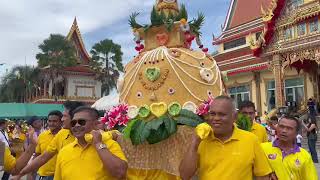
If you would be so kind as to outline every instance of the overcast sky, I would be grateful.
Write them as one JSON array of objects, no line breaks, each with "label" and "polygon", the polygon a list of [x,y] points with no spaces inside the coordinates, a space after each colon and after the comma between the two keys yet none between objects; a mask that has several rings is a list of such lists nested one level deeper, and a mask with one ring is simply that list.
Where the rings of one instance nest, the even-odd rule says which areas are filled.
[{"label": "overcast sky", "polygon": [[[135,54],[133,36],[130,28],[128,24],[128,18],[131,13],[136,11],[142,14],[137,18],[140,23],[145,24],[150,22],[150,13],[152,6],[156,0],[34,0],[30,1],[12,0],[2,0],[0,3],[0,63],[7,63],[3,66],[0,66],[0,77],[9,69],[14,65],[25,64],[25,59],[27,64],[36,65],[35,55],[39,52],[38,45],[52,33],[58,33],[66,36],[76,15],[78,23],[87,50],[90,51],[92,45],[104,39],[108,38],[121,45],[124,54],[123,58],[124,62],[128,62]],[[219,35],[221,32],[221,25],[224,23],[228,8],[231,0],[179,0],[180,5],[182,3],[186,5],[189,15],[189,19],[196,16],[198,12],[203,12],[206,17],[205,25],[202,29],[203,35],[202,39],[204,44],[211,51],[215,50],[212,44],[212,34]]]}]

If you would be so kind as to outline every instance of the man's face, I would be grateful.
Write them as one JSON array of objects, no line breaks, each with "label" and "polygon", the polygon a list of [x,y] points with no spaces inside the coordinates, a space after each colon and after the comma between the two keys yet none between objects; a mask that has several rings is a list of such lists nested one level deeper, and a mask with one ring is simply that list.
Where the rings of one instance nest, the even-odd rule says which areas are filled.
[{"label": "man's face", "polygon": [[255,118],[255,109],[252,107],[245,107],[241,109],[240,112],[245,115],[249,117],[250,117],[251,122],[253,122]]},{"label": "man's face", "polygon": [[297,134],[297,130],[296,132],[297,125],[295,121],[282,118],[279,122],[276,128],[278,138],[282,141],[287,141],[291,142],[295,141]]},{"label": "man's face", "polygon": [[221,99],[219,100],[214,100],[210,107],[209,114],[208,119],[207,117],[207,122],[213,129],[215,134],[225,134],[230,131],[233,127],[233,123],[235,122],[236,117],[236,113],[234,110],[232,103],[226,100]]},{"label": "man's face", "polygon": [[32,127],[38,130],[40,130],[42,127],[42,121],[40,120],[36,120],[32,123]]},{"label": "man's face", "polygon": [[95,127],[95,124],[96,120],[91,116],[89,112],[83,111],[81,112],[75,113],[73,118],[70,124],[71,125],[71,129],[73,134],[76,138],[83,138],[86,133],[90,133]]},{"label": "man's face", "polygon": [[48,118],[48,126],[51,131],[53,131],[57,130],[61,128],[61,123],[62,125],[61,118],[59,116],[55,115],[50,115]]},{"label": "man's face", "polygon": [[71,116],[69,114],[69,110],[67,109],[65,109],[62,114],[63,114],[63,115],[62,119],[61,119],[63,123],[63,127],[66,129],[70,129],[72,127],[70,126]]}]

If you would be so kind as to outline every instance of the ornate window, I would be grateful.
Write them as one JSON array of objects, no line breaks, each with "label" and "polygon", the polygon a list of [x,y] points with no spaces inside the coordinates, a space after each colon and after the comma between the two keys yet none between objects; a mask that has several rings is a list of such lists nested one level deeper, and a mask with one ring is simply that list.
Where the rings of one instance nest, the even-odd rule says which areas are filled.
[{"label": "ornate window", "polygon": [[318,23],[318,19],[317,18],[312,20],[309,22],[309,30],[311,33],[314,32],[318,31],[319,27]]},{"label": "ornate window", "polygon": [[239,106],[237,105],[243,101],[250,100],[250,86],[248,85],[243,85],[245,86],[240,86],[229,88],[228,91],[230,95],[230,97],[234,99],[235,102],[237,107]]},{"label": "ornate window", "polygon": [[297,30],[298,36],[302,36],[306,34],[306,24],[304,23],[300,23],[299,25],[298,23]]},{"label": "ornate window", "polygon": [[290,27],[288,28],[286,28],[285,31],[285,39],[291,39],[293,36],[292,28]]},{"label": "ornate window", "polygon": [[275,88],[275,81],[273,80],[269,81],[268,80],[267,87],[267,97],[268,111],[269,111],[275,108],[276,107]]},{"label": "ornate window", "polygon": [[293,102],[299,107],[304,98],[304,79],[302,78],[295,78],[293,79],[289,79],[285,80],[285,93],[286,101],[289,102]]},{"label": "ornate window", "polygon": [[224,43],[224,50],[226,50],[238,47],[239,46],[245,45],[246,43],[246,38],[244,37],[228,42]]}]

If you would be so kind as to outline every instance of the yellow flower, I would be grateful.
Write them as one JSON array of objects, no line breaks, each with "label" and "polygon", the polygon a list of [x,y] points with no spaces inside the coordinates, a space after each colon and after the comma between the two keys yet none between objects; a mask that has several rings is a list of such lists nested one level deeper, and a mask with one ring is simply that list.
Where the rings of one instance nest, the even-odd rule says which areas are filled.
[{"label": "yellow flower", "polygon": [[202,123],[198,125],[195,130],[196,130],[196,134],[201,138],[199,139],[206,139],[213,130],[212,130],[211,126],[206,123]]}]

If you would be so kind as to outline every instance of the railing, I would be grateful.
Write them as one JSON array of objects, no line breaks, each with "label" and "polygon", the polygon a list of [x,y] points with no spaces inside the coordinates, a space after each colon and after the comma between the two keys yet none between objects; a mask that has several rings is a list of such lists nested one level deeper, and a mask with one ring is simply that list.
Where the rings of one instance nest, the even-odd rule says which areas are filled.
[{"label": "railing", "polygon": [[43,100],[52,101],[58,101],[75,100],[91,101],[95,101],[99,99],[98,97],[91,97],[75,96],[36,96],[38,97],[34,97],[29,101],[34,103],[37,102],[38,102],[42,100],[45,101]]}]

